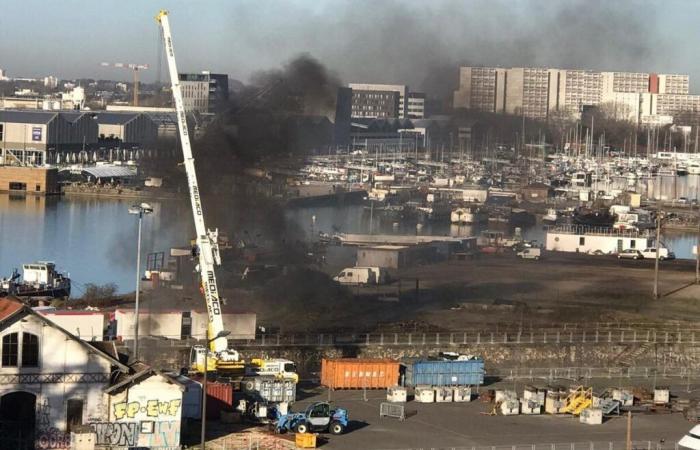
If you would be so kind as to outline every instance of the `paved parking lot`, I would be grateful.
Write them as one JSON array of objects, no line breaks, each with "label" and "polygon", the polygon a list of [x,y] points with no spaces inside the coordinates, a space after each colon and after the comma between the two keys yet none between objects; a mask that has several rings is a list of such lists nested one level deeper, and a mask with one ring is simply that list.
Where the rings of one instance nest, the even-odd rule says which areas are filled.
[{"label": "paved parking lot", "polygon": [[[342,436],[325,436],[328,440],[322,448],[343,450],[358,449],[407,449],[562,443],[575,442],[624,442],[626,434],[626,420],[622,417],[611,418],[601,425],[594,426],[579,423],[578,419],[570,416],[490,416],[483,414],[493,406],[477,400],[469,403],[420,404],[412,401],[405,405],[409,417],[403,422],[390,418],[379,418],[379,405],[385,398],[385,391],[367,391],[367,402],[362,391],[335,391],[330,394],[332,402],[347,409],[351,420],[350,430]],[[669,414],[638,414],[633,417],[633,440],[674,443],[692,427],[679,413]],[[298,410],[315,401],[324,401],[328,399],[327,391],[318,390],[315,394],[296,403],[293,409]]]}]

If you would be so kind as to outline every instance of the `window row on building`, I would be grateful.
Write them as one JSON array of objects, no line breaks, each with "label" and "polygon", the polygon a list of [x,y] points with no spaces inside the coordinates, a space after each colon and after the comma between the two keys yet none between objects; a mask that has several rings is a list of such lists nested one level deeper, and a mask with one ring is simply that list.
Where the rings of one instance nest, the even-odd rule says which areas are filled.
[{"label": "window row on building", "polygon": [[[686,97],[685,103],[694,104],[689,93],[689,75],[624,72],[599,72],[587,70],[570,70],[551,68],[505,68],[461,67],[459,79],[460,84],[453,97],[453,107],[458,108],[467,108],[499,113],[520,114],[535,118],[545,118],[555,111],[561,111],[571,114],[578,114],[583,107],[622,102],[625,110],[635,109],[638,115],[626,114],[625,119],[638,120],[642,114],[653,114],[654,101],[644,100],[641,96],[659,96],[678,95]],[[642,111],[639,105],[647,105],[647,112]]]}]

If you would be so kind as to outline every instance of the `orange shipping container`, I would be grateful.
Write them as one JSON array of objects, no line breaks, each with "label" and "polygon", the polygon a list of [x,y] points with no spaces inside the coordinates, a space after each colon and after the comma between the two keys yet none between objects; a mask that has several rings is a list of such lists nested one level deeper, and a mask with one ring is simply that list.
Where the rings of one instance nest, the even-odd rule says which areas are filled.
[{"label": "orange shipping container", "polygon": [[361,389],[365,388],[369,389],[378,388],[384,389],[398,384],[399,380],[399,363],[388,359],[323,359],[321,371],[321,384],[333,389]]}]

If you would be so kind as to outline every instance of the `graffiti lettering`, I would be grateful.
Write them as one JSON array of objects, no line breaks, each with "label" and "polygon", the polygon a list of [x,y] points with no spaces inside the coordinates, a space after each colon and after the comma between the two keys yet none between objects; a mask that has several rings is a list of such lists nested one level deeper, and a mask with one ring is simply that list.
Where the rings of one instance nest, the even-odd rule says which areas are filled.
[{"label": "graffiti lettering", "polygon": [[100,423],[94,423],[90,424],[96,435],[96,445],[130,446],[131,447],[137,445],[138,431],[138,423],[132,422],[115,423],[107,422]]},{"label": "graffiti lettering", "polygon": [[147,434],[141,433],[138,438],[138,446],[149,448],[153,448],[176,447],[180,445],[180,421],[159,421],[154,423],[154,428],[153,433],[149,433]]},{"label": "graffiti lettering", "polygon": [[54,450],[59,449],[69,449],[71,446],[71,438],[70,434],[65,433],[55,428],[52,427],[45,430],[41,431],[35,440],[35,449],[50,449]]},{"label": "graffiti lettering", "polygon": [[131,419],[135,418],[139,411],[149,417],[172,416],[177,416],[181,405],[181,399],[175,399],[170,401],[148,400],[143,406],[139,401],[129,402],[122,402],[114,404],[113,409],[113,413],[116,420],[121,420],[126,418]]}]

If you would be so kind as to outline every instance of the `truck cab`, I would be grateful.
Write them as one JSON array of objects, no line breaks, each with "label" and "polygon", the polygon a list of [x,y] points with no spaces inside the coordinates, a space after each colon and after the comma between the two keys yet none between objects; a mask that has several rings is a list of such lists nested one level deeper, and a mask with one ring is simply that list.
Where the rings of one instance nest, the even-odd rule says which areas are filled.
[{"label": "truck cab", "polygon": [[294,380],[294,382],[298,382],[298,377],[296,365],[290,360],[277,358],[273,359],[252,359],[251,364],[246,371],[248,375],[274,376],[278,378],[289,379]]}]

